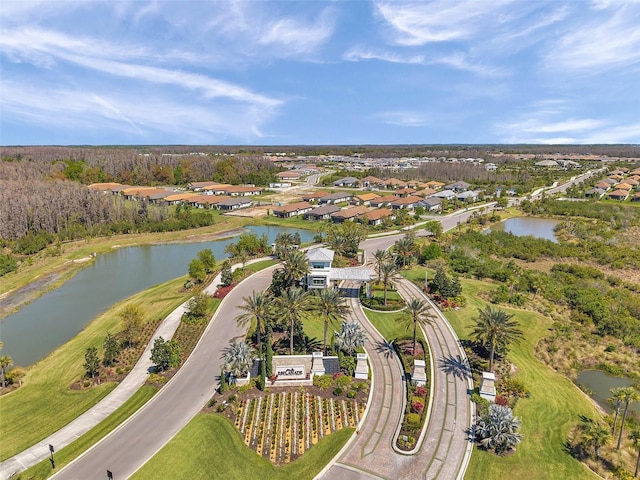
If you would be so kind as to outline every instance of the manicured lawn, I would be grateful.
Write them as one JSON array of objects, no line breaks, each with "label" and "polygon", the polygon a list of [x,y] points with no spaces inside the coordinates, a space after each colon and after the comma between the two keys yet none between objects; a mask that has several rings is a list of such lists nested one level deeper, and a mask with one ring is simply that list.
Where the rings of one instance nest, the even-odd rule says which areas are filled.
[{"label": "manicured lawn", "polygon": [[[590,400],[575,387],[571,381],[556,372],[535,358],[534,345],[547,334],[552,321],[536,313],[520,310],[505,309],[515,314],[525,335],[521,344],[510,347],[509,358],[518,370],[517,377],[531,393],[531,398],[519,400],[514,413],[522,419],[522,431],[524,439],[513,456],[500,457],[475,449],[465,478],[470,479],[486,478],[493,479],[530,478],[556,480],[598,478],[565,451],[564,447],[569,431],[578,421],[581,414],[595,419],[599,415]],[[493,287],[489,283],[470,280],[462,280],[463,290],[469,304],[463,310],[444,312],[461,339],[467,339],[478,310],[487,304],[476,296],[478,292]]]},{"label": "manicured lawn", "polygon": [[312,479],[338,452],[353,432],[352,428],[342,430],[322,439],[298,460],[282,467],[275,467],[267,460],[261,457],[245,446],[239,434],[228,420],[219,415],[209,414],[199,414],[143,467],[130,478],[137,480],[167,478],[211,479],[242,480],[258,478],[262,480],[285,479]]},{"label": "manicured lawn", "polygon": [[139,303],[145,313],[145,320],[156,318],[163,318],[190,296],[190,293],[182,294],[178,291],[184,281],[183,277],[151,288],[117,304],[91,322],[86,328],[70,341],[30,368],[24,380],[24,386],[0,398],[0,460],[4,460],[32,445],[43,438],[63,427],[95,404],[110,392],[117,384],[111,383],[83,390],[72,390],[68,388],[83,375],[84,354],[87,348],[93,346],[98,347],[100,358],[102,354],[102,343],[107,332],[116,333],[122,328],[121,321],[118,315],[124,305],[130,302]]},{"label": "manicured lawn", "polygon": [[[413,332],[413,325],[408,323],[402,323],[407,316],[406,312],[393,312],[389,313],[373,311],[366,308],[364,311],[367,317],[376,328],[383,336],[386,340],[391,341],[395,339],[404,337],[408,338],[412,338]],[[418,339],[424,339],[421,331],[418,327],[417,336]]]},{"label": "manicured lawn", "polygon": [[[103,438],[133,414],[158,392],[158,388],[150,386],[143,386],[126,402],[102,422],[66,447],[55,452],[54,457],[56,469],[58,471]],[[47,478],[55,472],[52,468],[50,461],[47,459],[23,472],[14,479],[19,480],[38,480]]]}]

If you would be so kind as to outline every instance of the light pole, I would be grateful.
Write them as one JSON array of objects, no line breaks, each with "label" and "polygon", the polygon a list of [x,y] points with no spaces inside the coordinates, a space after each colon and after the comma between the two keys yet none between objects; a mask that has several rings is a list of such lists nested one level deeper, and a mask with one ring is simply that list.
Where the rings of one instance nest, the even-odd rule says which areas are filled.
[{"label": "light pole", "polygon": [[55,450],[53,445],[51,444],[49,444],[50,457],[50,461],[53,469],[55,469],[55,463],[53,455]]}]

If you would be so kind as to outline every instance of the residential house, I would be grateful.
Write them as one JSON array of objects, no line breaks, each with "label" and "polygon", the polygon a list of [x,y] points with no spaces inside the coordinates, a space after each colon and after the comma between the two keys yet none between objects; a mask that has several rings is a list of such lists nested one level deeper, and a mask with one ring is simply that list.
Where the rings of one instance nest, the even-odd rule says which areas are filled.
[{"label": "residential house", "polygon": [[202,182],[191,182],[186,186],[190,189],[197,192],[198,191],[204,191],[206,190],[210,187],[212,187],[219,184],[218,182],[208,181],[204,181]]},{"label": "residential house", "polygon": [[269,188],[273,189],[280,188],[289,188],[293,185],[289,182],[272,182],[274,183],[269,183]]},{"label": "residential house", "polygon": [[457,197],[458,200],[469,203],[473,203],[478,201],[479,193],[481,192],[475,191],[465,191],[458,194]]},{"label": "residential house", "polygon": [[406,187],[405,188],[399,189],[394,192],[394,195],[398,197],[407,197],[417,192],[414,188]]},{"label": "residential house", "polygon": [[401,208],[410,209],[414,209],[423,199],[417,196],[410,196],[408,197],[404,197],[398,198],[390,203],[390,207],[395,210],[396,209],[403,209]]},{"label": "residential house", "polygon": [[328,191],[313,191],[313,192],[303,195],[302,198],[303,201],[312,202],[310,203],[316,202],[321,198],[326,196],[330,194]]},{"label": "residential house", "polygon": [[205,191],[211,194],[218,195],[228,195],[227,190],[229,188],[233,186],[229,184],[224,184],[218,183],[216,184],[207,186],[207,187],[203,189]]},{"label": "residential house", "polygon": [[261,187],[250,186],[238,185],[233,185],[226,188],[225,193],[231,196],[251,196],[258,195],[262,194],[263,190]]},{"label": "residential house", "polygon": [[483,167],[488,171],[497,171],[498,166],[494,163],[488,163]]},{"label": "residential house", "polygon": [[287,171],[279,172],[277,175],[279,179],[279,180],[283,181],[288,180],[297,180],[301,178],[304,174],[304,172],[302,171],[293,171],[289,170]]},{"label": "residential house", "polygon": [[418,205],[424,207],[426,211],[431,212],[437,212],[442,210],[442,199],[437,197],[430,197],[422,200]]},{"label": "residential house", "polygon": [[548,168],[555,167],[559,167],[559,163],[557,161],[553,160],[541,160],[543,161],[536,162],[534,165],[538,167],[544,167]]},{"label": "residential house", "polygon": [[632,178],[630,177],[626,179],[624,183],[637,187],[640,185],[640,180],[638,179]]},{"label": "residential house", "polygon": [[640,201],[640,192],[638,192],[632,197],[631,201]]},{"label": "residential house", "polygon": [[285,218],[289,218],[295,216],[304,214],[311,211],[313,207],[310,203],[306,202],[298,202],[289,204],[279,207],[273,209],[273,214],[278,217]]},{"label": "residential house", "polygon": [[340,192],[335,192],[320,198],[318,201],[321,204],[336,204],[351,201],[352,195],[348,193]]},{"label": "residential house", "polygon": [[414,193],[414,195],[422,197],[428,197],[436,193],[436,190],[432,188],[425,188],[427,189],[420,190]]},{"label": "residential house", "polygon": [[361,185],[366,188],[374,187],[378,187],[383,185],[384,181],[376,177],[372,176],[368,176],[361,179],[360,182]]},{"label": "residential house", "polygon": [[468,190],[471,185],[466,182],[462,181],[459,181],[452,183],[444,187],[445,190],[452,190],[456,192],[457,193],[462,192]]},{"label": "residential house", "polygon": [[179,204],[188,203],[191,198],[199,195],[191,192],[188,193],[184,192],[179,193],[174,193],[164,198],[163,202],[171,205],[175,205]]},{"label": "residential house", "polygon": [[601,198],[606,192],[606,190],[601,188],[595,187],[590,189],[585,192],[585,196],[591,198]]},{"label": "residential house", "polygon": [[308,289],[320,289],[330,287],[331,269],[331,265],[334,258],[334,252],[326,248],[320,247],[309,249],[306,254],[307,260],[309,264],[310,270],[306,277],[305,282]]},{"label": "residential house", "polygon": [[366,193],[358,195],[357,195],[353,197],[352,202],[353,204],[358,205],[370,205],[371,201],[376,199],[380,197],[380,195],[373,193]]},{"label": "residential house", "polygon": [[391,178],[384,181],[384,186],[388,189],[397,189],[404,188],[407,186],[406,182],[399,180],[395,178]]},{"label": "residential house", "polygon": [[385,218],[390,218],[392,221],[395,217],[392,211],[388,208],[381,208],[365,213],[358,218],[364,223],[368,223],[369,225],[376,226],[382,224]]},{"label": "residential house", "polygon": [[398,199],[395,195],[388,195],[384,196],[378,197],[370,201],[370,206],[375,207],[389,206],[391,202],[392,202]]},{"label": "residential house", "polygon": [[345,177],[343,178],[338,180],[332,183],[336,187],[356,187],[358,186],[360,182],[358,178],[352,177]]},{"label": "residential house", "polygon": [[117,186],[115,186],[110,190],[114,193],[112,194],[119,194],[125,190],[131,188],[131,186],[129,185],[121,185]]},{"label": "residential house", "polygon": [[633,187],[632,185],[625,182],[623,182],[616,185],[616,189],[619,190],[624,190],[629,191],[633,189]]},{"label": "residential house", "polygon": [[99,191],[107,193],[113,193],[114,189],[123,186],[119,183],[111,182],[107,182],[105,183],[94,183],[88,186],[89,190]]},{"label": "residential house", "polygon": [[341,208],[335,205],[329,204],[317,207],[303,215],[305,219],[312,220],[326,220],[330,218],[331,214],[335,213],[341,210]]},{"label": "residential house", "polygon": [[640,168],[636,169],[632,170],[634,171],[629,172],[630,175],[639,175],[640,177]]},{"label": "residential house", "polygon": [[175,192],[168,190],[161,190],[151,194],[147,195],[148,200],[149,198],[150,203],[157,204],[162,203],[166,197],[167,197],[174,194]]},{"label": "residential house", "polygon": [[217,204],[217,208],[221,210],[230,211],[250,207],[252,204],[252,199],[245,197],[233,197],[222,201]]},{"label": "residential house", "polygon": [[441,189],[445,184],[444,182],[432,181],[428,181],[430,182],[426,182],[425,187],[430,188],[437,190]]},{"label": "residential house", "polygon": [[457,194],[452,190],[447,190],[442,190],[437,192],[432,196],[439,198],[449,200],[456,198]]},{"label": "residential house", "polygon": [[612,184],[608,182],[604,181],[602,181],[595,184],[595,187],[600,189],[607,190],[612,186]]},{"label": "residential house", "polygon": [[625,190],[616,190],[614,191],[609,193],[608,196],[610,199],[617,200],[625,200],[629,195],[629,191]]},{"label": "residential house", "polygon": [[353,221],[359,216],[369,211],[369,208],[365,206],[356,206],[354,207],[346,208],[334,213],[330,216],[332,221],[336,223],[342,223],[346,221]]}]

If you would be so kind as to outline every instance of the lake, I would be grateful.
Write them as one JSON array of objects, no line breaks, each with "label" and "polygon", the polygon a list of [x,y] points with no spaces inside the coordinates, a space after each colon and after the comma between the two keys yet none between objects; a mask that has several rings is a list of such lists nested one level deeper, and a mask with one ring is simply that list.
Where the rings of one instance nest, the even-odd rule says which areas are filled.
[{"label": "lake", "polygon": [[[638,385],[640,381],[635,382],[628,378],[613,376],[600,370],[583,370],[578,376],[574,382],[578,385],[583,385],[593,392],[592,398],[609,413],[613,412],[613,407],[606,400],[611,397],[610,389]],[[640,402],[634,402],[629,407],[629,412],[634,412],[640,416]]]},{"label": "lake", "polygon": [[550,240],[557,243],[557,239],[555,235],[554,229],[561,221],[551,219],[531,217],[513,217],[505,220],[491,227],[487,232],[490,232],[492,229],[497,231],[502,230],[513,234],[517,236],[532,236],[539,238]]},{"label": "lake", "polygon": [[[4,343],[3,353],[12,357],[15,365],[27,366],[38,361],[79,333],[90,321],[116,303],[134,294],[187,273],[189,262],[203,249],[210,248],[218,260],[227,256],[224,252],[225,246],[236,241],[233,237],[215,241],[194,243],[151,245],[121,248],[95,258],[94,262],[83,269],[61,286],[23,307],[19,311],[0,320],[0,338]],[[299,233],[303,243],[312,241],[316,232],[272,226],[255,226],[244,229],[259,236],[266,235],[270,242],[274,241],[277,234],[281,232]]]}]

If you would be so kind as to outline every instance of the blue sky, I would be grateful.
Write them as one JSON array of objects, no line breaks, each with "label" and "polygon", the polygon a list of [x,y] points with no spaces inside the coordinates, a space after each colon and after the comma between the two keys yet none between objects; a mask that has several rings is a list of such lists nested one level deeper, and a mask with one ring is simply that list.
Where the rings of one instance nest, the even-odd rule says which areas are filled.
[{"label": "blue sky", "polygon": [[248,2],[3,0],[0,4],[0,144],[238,144],[261,145],[304,144],[555,143],[640,143],[640,2],[463,0],[434,2],[366,1],[254,1]]}]

